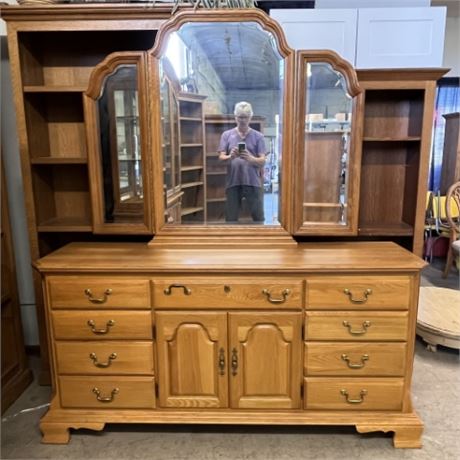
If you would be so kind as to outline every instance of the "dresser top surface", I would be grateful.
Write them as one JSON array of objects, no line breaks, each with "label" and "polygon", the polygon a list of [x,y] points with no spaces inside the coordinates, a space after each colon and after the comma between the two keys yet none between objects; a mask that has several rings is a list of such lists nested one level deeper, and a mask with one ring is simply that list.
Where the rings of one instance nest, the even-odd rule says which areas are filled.
[{"label": "dresser top surface", "polygon": [[141,272],[196,272],[200,271],[225,273],[248,271],[262,273],[293,272],[370,271],[418,271],[426,265],[424,261],[408,251],[391,242],[353,242],[351,243],[315,243],[301,244],[292,248],[266,249],[222,249],[214,248],[206,249],[200,248],[192,249],[150,248],[144,243],[72,243],[38,260],[34,266],[41,272]]}]

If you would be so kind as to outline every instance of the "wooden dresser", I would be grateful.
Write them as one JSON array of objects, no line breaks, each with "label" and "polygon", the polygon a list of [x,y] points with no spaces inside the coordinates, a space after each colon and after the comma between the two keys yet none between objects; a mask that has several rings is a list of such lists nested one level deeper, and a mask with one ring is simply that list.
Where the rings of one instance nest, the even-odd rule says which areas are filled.
[{"label": "wooden dresser", "polygon": [[413,410],[410,395],[420,269],[425,265],[422,260],[392,242],[312,243],[283,249],[173,249],[151,248],[139,243],[73,243],[37,261],[36,268],[42,273],[53,370],[54,395],[50,409],[41,422],[44,443],[67,443],[70,428],[102,429],[106,423],[155,423],[355,425],[359,432],[393,431],[395,447],[420,447],[423,425]]}]

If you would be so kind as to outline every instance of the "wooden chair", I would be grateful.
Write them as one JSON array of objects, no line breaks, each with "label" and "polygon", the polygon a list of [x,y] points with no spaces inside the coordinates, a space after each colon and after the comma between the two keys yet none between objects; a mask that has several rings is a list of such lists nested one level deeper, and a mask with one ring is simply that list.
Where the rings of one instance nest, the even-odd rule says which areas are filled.
[{"label": "wooden chair", "polygon": [[446,194],[445,209],[446,220],[445,222],[449,229],[449,247],[447,255],[446,265],[443,274],[443,278],[447,277],[451,268],[454,256],[454,250],[453,245],[458,243],[456,243],[460,236],[460,181],[459,181],[451,185]]}]

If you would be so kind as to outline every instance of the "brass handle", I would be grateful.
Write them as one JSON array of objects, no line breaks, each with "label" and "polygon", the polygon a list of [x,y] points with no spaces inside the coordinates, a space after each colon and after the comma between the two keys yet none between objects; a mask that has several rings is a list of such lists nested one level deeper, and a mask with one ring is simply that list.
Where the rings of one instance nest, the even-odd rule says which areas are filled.
[{"label": "brass handle", "polygon": [[272,299],[271,294],[268,289],[263,289],[262,292],[266,296],[268,301],[274,304],[279,304],[283,303],[287,300],[287,296],[291,293],[290,289],[286,289],[282,291],[281,296],[282,294],[282,299],[273,298]]},{"label": "brass handle", "polygon": [[223,376],[224,374],[225,376],[225,352],[224,348],[220,348],[219,353],[219,358],[218,362],[219,368],[219,374]]},{"label": "brass handle", "polygon": [[107,368],[113,363],[111,362],[117,358],[117,354],[115,353],[111,353],[108,358],[108,360],[106,363],[102,363],[98,362],[97,357],[97,355],[93,352],[94,353],[90,353],[89,357],[93,362],[94,366],[98,367],[99,368]]},{"label": "brass handle", "polygon": [[352,335],[362,335],[366,333],[367,332],[367,328],[371,326],[371,322],[369,321],[364,321],[362,324],[362,329],[358,330],[354,330],[353,331],[352,326],[348,321],[344,320],[343,322],[343,326],[348,328],[348,332]]},{"label": "brass handle", "polygon": [[114,326],[115,325],[115,321],[111,319],[112,320],[107,321],[105,329],[98,329],[95,327],[95,323],[92,319],[87,321],[87,325],[91,328],[91,332],[95,334],[100,335],[107,334],[109,331],[110,327]]},{"label": "brass handle", "polygon": [[343,292],[347,295],[352,303],[359,304],[363,304],[367,302],[368,298],[368,296],[372,294],[372,289],[366,289],[363,293],[364,298],[360,299],[357,299],[353,298],[353,294],[350,290],[346,288]]},{"label": "brass handle", "polygon": [[341,389],[341,391],[340,391],[343,396],[345,396],[346,402],[350,404],[359,404],[363,402],[364,401],[364,397],[367,393],[367,390],[363,389],[360,392],[360,398],[358,399],[351,399],[350,400],[349,395],[346,389]]},{"label": "brass handle", "polygon": [[108,296],[111,295],[112,291],[110,288],[105,290],[104,293],[103,297],[99,298],[93,297],[92,291],[89,288],[84,290],[85,295],[88,297],[89,301],[95,304],[101,304],[105,303],[108,299]]},{"label": "brass handle", "polygon": [[117,394],[119,393],[119,389],[118,388],[114,388],[111,392],[111,394],[109,397],[105,397],[101,396],[101,391],[96,387],[95,386],[92,390],[92,392],[96,394],[96,396],[97,400],[104,403],[108,403],[113,401],[114,399],[115,394]]},{"label": "brass handle", "polygon": [[341,357],[342,360],[346,362],[348,367],[352,369],[359,369],[364,367],[367,360],[369,360],[369,356],[366,354],[362,355],[361,358],[361,363],[357,363],[355,364],[350,362],[350,358],[346,354],[342,354]]},{"label": "brass handle", "polygon": [[164,290],[164,294],[167,295],[171,295],[173,287],[174,288],[182,288],[184,292],[185,295],[191,295],[192,291],[184,285],[180,284],[172,284],[165,289]]},{"label": "brass handle", "polygon": [[232,351],[232,358],[231,363],[232,371],[232,375],[235,376],[237,375],[238,363],[238,353],[236,348],[233,348]]}]

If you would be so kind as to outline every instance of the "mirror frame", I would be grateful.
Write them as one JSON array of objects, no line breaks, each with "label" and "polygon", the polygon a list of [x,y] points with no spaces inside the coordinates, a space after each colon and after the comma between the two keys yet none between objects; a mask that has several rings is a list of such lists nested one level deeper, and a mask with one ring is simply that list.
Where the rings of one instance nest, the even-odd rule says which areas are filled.
[{"label": "mirror frame", "polygon": [[[297,95],[295,113],[295,139],[294,143],[295,155],[294,165],[295,181],[295,206],[293,206],[292,235],[313,235],[317,236],[342,235],[357,235],[358,229],[359,197],[360,168],[361,156],[360,139],[362,135],[362,118],[364,107],[364,93],[358,82],[357,73],[351,64],[342,58],[335,52],[331,50],[302,50],[296,52],[296,82],[295,89]],[[304,69],[306,63],[326,63],[344,76],[348,92],[352,98],[352,114],[348,166],[348,187],[347,204],[348,208],[346,225],[335,223],[303,222],[304,173],[305,157],[306,153],[305,146],[306,89],[306,77]]]},{"label": "mirror frame", "polygon": [[[129,51],[112,53],[94,68],[91,74],[88,87],[84,95],[84,103],[85,125],[88,147],[88,166],[93,218],[93,233],[98,234],[144,234],[149,235],[153,234],[152,190],[153,183],[151,175],[152,163],[149,146],[150,142],[150,136],[148,119],[148,94],[146,94],[147,64],[146,52],[142,51],[134,52]],[[98,100],[102,93],[106,79],[122,65],[137,65],[137,75],[139,114],[139,121],[143,186],[143,223],[109,223],[104,221],[104,198],[103,175],[101,160],[102,155],[100,139],[100,129]]]},{"label": "mirror frame", "polygon": [[[212,238],[221,246],[236,237],[240,246],[245,244],[243,237],[250,237],[249,245],[253,246],[269,239],[272,246],[278,238],[283,238],[283,246],[289,241],[295,244],[289,232],[291,215],[289,203],[293,202],[293,185],[291,170],[293,147],[292,143],[293,85],[295,54],[288,45],[280,25],[261,10],[253,9],[231,9],[227,10],[210,10],[182,11],[174,15],[160,27],[153,47],[149,52],[149,69],[155,68],[149,85],[156,97],[151,97],[151,131],[161,133],[159,93],[159,66],[161,57],[165,50],[169,35],[186,23],[213,22],[217,24],[227,22],[256,22],[263,30],[272,34],[277,44],[278,51],[285,64],[282,124],[283,122],[282,141],[282,154],[279,203],[280,209],[280,225],[233,225],[229,224],[215,225],[166,225],[164,221],[165,213],[163,195],[162,159],[163,155],[160,136],[153,140],[152,149],[154,153],[154,175],[157,179],[154,184],[156,236],[152,243],[164,244],[186,238],[185,244],[194,243],[212,244]],[[183,241],[177,243],[178,247],[185,245]]]}]

